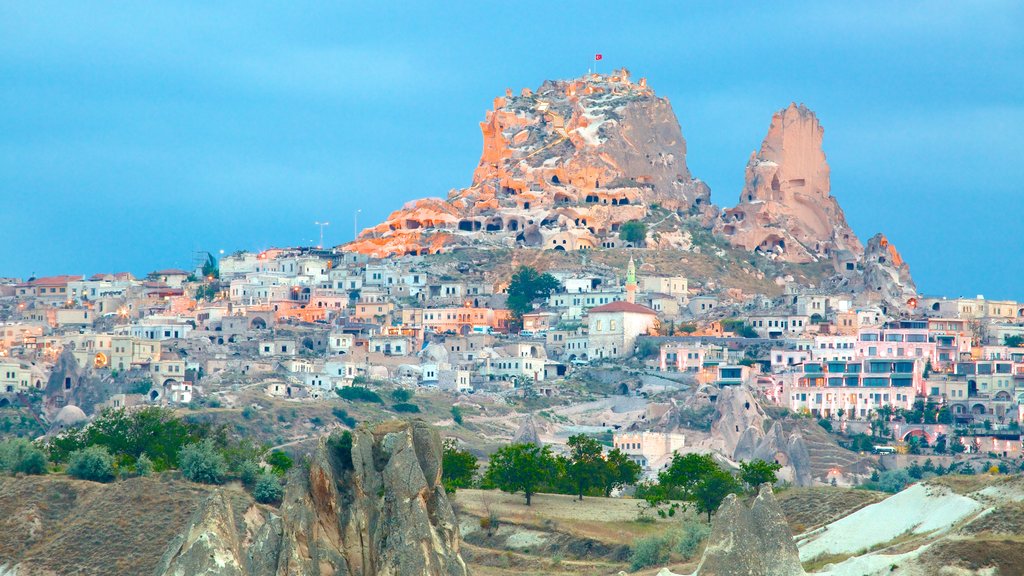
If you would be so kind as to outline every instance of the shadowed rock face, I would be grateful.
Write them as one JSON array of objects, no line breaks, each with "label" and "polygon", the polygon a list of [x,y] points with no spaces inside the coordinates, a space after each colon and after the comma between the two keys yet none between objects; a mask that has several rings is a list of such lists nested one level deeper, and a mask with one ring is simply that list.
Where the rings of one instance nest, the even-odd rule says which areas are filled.
[{"label": "shadowed rock face", "polygon": [[171,543],[155,576],[209,575],[214,576],[407,576],[465,576],[469,573],[459,553],[459,537],[456,519],[441,484],[441,443],[438,435],[427,423],[394,420],[371,427],[360,427],[353,435],[351,462],[325,440],[320,443],[306,471],[294,472],[289,481],[279,516],[271,514],[253,532],[252,538],[238,538],[229,505],[218,492],[196,516],[186,533]]},{"label": "shadowed rock face", "polygon": [[752,154],[746,169],[746,182],[736,207],[725,210],[714,228],[734,245],[753,251],[760,251],[788,262],[808,262],[843,255],[859,256],[863,251],[861,243],[846,222],[845,217],[835,198],[830,195],[830,171],[822,147],[823,130],[814,113],[802,105],[791,104],[788,108],[776,113],[759,152]]},{"label": "shadowed rock face", "polygon": [[869,302],[881,304],[889,314],[905,311],[916,305],[918,294],[908,266],[894,246],[885,236],[879,233],[872,237],[868,242],[863,261],[863,287],[862,298]]},{"label": "shadowed rock face", "polygon": [[609,74],[591,74],[579,79],[544,82],[536,91],[525,89],[516,95],[510,90],[496,100],[480,126],[483,138],[483,150],[470,187],[451,191],[447,199],[429,198],[415,201],[392,213],[385,222],[364,231],[347,248],[374,256],[433,253],[467,242],[519,244],[569,250],[599,247],[602,239],[617,237],[617,225],[646,216],[652,203],[671,210],[699,212],[710,208],[710,188],[693,178],[686,164],[686,144],[669,100],[656,96],[644,79],[634,82],[625,68]]},{"label": "shadowed rock face", "polygon": [[749,509],[734,495],[729,495],[714,517],[711,534],[695,576],[795,576],[804,574],[799,558],[798,550],[781,509],[769,485],[762,485],[752,505]]}]

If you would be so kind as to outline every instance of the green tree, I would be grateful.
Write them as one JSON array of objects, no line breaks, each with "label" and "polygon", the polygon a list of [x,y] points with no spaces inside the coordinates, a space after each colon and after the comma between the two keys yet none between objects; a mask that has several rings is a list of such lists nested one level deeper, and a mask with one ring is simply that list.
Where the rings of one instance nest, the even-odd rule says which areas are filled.
[{"label": "green tree", "polygon": [[105,483],[115,480],[114,458],[104,446],[91,446],[72,453],[69,460],[68,475],[79,479]]},{"label": "green tree", "polygon": [[253,497],[258,502],[266,504],[271,504],[279,502],[283,495],[283,489],[280,478],[276,475],[272,473],[263,473],[258,478],[253,489]]},{"label": "green tree", "polygon": [[37,446],[28,440],[19,438],[0,441],[0,472],[14,474],[20,473],[30,475],[41,475],[46,473],[48,463],[45,453]]},{"label": "green tree", "polygon": [[485,477],[489,482],[503,491],[511,493],[523,492],[527,506],[531,505],[532,496],[539,486],[552,483],[557,467],[549,446],[540,447],[532,443],[515,443],[504,446],[491,455]]},{"label": "green tree", "polygon": [[187,444],[196,442],[203,436],[204,430],[199,426],[187,424],[167,409],[158,407],[149,407],[130,412],[123,409],[105,411],[86,427],[68,430],[51,440],[49,444],[51,458],[58,462],[65,462],[71,453],[90,446],[104,446],[118,462],[134,463],[142,454],[147,454],[158,471],[176,467],[181,449]]},{"label": "green tree", "polygon": [[628,485],[633,485],[637,483],[642,472],[642,467],[638,464],[630,459],[625,453],[616,448],[608,453],[606,457],[606,472],[601,478],[603,494],[608,498],[614,489]]},{"label": "green tree", "polygon": [[279,450],[274,450],[266,457],[266,463],[271,466],[273,473],[282,476],[288,472],[292,467],[294,463],[291,457],[286,453]]},{"label": "green tree", "polygon": [[706,514],[710,524],[712,514],[717,510],[728,494],[739,494],[742,488],[739,482],[729,473],[719,468],[706,475],[693,487],[691,500],[696,506],[697,511]]},{"label": "green tree", "polygon": [[217,260],[209,253],[207,259],[204,263],[201,270],[202,274],[205,279],[219,279],[219,266]]},{"label": "green tree", "polygon": [[467,451],[459,449],[453,440],[449,439],[444,442],[442,464],[442,482],[448,494],[454,494],[458,488],[466,488],[471,487],[479,466],[476,457]]},{"label": "green tree", "polygon": [[526,266],[520,266],[512,276],[508,289],[507,306],[511,310],[516,323],[521,324],[523,314],[530,312],[534,301],[547,296],[560,287],[559,283],[552,275],[545,273],[541,274],[536,269]]},{"label": "green tree", "polygon": [[773,486],[777,481],[777,477],[776,473],[780,470],[782,466],[775,462],[767,462],[763,460],[755,460],[747,462],[742,462],[740,465],[741,469],[740,478],[751,490],[756,491],[760,485],[767,483]]},{"label": "green tree", "polygon": [[640,247],[644,245],[647,232],[646,224],[641,221],[636,220],[632,220],[622,224],[619,231],[619,235],[622,240],[635,246]]},{"label": "green tree", "polygon": [[675,453],[669,467],[658,475],[659,485],[665,488],[665,499],[672,499],[691,500],[693,496],[693,489],[707,476],[721,469],[710,454],[702,454],[690,453],[683,455]]},{"label": "green tree", "polygon": [[227,473],[227,464],[224,457],[210,439],[201,442],[185,446],[182,450],[179,459],[181,471],[186,478],[194,482],[209,484],[223,484]]},{"label": "green tree", "polygon": [[1024,347],[1024,335],[1005,335],[1004,338],[1004,345],[1010,347]]},{"label": "green tree", "polygon": [[566,469],[566,473],[579,500],[583,500],[584,494],[593,486],[598,486],[602,484],[602,478],[608,473],[608,468],[602,455],[603,451],[602,446],[597,440],[583,434],[579,434],[568,437],[569,457]]}]

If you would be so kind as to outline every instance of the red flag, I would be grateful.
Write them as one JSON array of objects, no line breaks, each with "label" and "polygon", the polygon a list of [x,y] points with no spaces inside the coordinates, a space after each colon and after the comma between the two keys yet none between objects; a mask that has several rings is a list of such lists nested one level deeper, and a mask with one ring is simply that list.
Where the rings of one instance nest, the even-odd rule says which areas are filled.
[{"label": "red flag", "polygon": [[595,55],[595,61],[599,61],[603,58],[602,54],[598,53],[596,54]]}]

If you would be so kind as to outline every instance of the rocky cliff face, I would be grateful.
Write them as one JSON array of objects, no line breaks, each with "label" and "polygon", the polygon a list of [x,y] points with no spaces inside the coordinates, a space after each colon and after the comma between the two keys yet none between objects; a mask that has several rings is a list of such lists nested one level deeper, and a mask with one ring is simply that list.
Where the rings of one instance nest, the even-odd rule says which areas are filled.
[{"label": "rocky cliff face", "polygon": [[469,573],[459,553],[459,536],[456,519],[441,484],[441,444],[438,434],[425,423],[394,420],[371,427],[360,427],[354,434],[350,452],[323,440],[314,454],[307,471],[297,472],[289,480],[279,517],[272,514],[253,523],[251,534],[238,535],[229,505],[217,492],[197,514],[186,532],[171,543],[154,575],[159,576],[282,576],[296,574],[312,576],[465,576]]},{"label": "rocky cliff face", "polygon": [[749,576],[753,575],[796,576],[804,574],[800,561],[798,550],[785,518],[770,486],[763,484],[749,509],[734,495],[729,495],[714,517],[710,536],[695,576]]},{"label": "rocky cliff face", "polygon": [[686,144],[669,100],[657,97],[644,78],[634,83],[624,68],[609,75],[590,74],[580,79],[544,82],[536,91],[525,89],[515,96],[509,89],[504,97],[496,98],[482,125],[483,151],[470,187],[452,191],[447,199],[420,199],[391,214],[385,222],[366,230],[348,248],[376,256],[431,253],[468,241],[529,245],[570,250],[616,244],[618,225],[630,220],[643,218],[653,203],[672,210],[697,211],[709,210],[709,187],[692,176],[686,164]]},{"label": "rocky cliff face", "polygon": [[862,289],[861,297],[868,302],[882,304],[887,314],[895,314],[916,307],[918,296],[916,286],[910,274],[909,267],[900,254],[884,235],[876,234],[868,242],[863,261]]},{"label": "rocky cliff face", "polygon": [[835,198],[830,195],[830,172],[822,147],[823,130],[814,113],[802,105],[792,105],[774,115],[767,135],[759,151],[752,155],[746,169],[746,183],[736,207],[725,211],[714,229],[734,245],[753,251],[759,251],[790,262],[809,262],[821,259],[853,260],[863,252],[860,241],[846,223],[845,217]]}]

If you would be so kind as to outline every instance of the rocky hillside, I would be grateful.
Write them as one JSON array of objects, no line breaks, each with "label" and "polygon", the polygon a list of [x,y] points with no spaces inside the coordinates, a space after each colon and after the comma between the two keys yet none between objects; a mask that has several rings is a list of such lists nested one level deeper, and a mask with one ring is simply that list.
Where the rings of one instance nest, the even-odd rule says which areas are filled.
[{"label": "rocky hillside", "polygon": [[652,205],[686,213],[710,210],[710,188],[692,176],[686,164],[686,144],[669,100],[657,96],[644,79],[634,82],[625,68],[606,75],[591,74],[579,79],[547,81],[536,90],[526,89],[497,98],[482,124],[483,151],[469,188],[452,191],[446,200],[428,199],[414,201],[392,214],[385,222],[364,231],[349,249],[375,255],[434,253],[469,241],[571,249],[618,246],[616,231],[625,221],[645,219]]},{"label": "rocky hillside", "polygon": [[258,505],[238,487],[215,488],[179,481],[165,475],[161,480],[141,478],[106,485],[58,478],[2,478],[0,484],[0,531],[18,538],[0,538],[0,575],[16,570],[18,576],[77,574],[81,575],[228,576],[273,576],[289,574],[316,576],[465,576],[469,572],[460,554],[458,523],[441,483],[441,446],[438,434],[425,423],[393,420],[371,427],[361,427],[353,434],[351,446],[323,439],[306,466],[297,467],[289,479],[281,509]]}]

